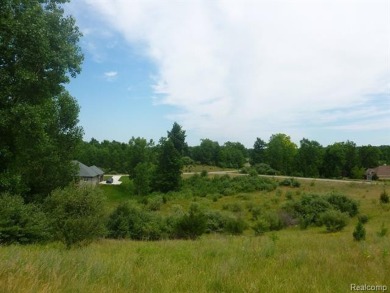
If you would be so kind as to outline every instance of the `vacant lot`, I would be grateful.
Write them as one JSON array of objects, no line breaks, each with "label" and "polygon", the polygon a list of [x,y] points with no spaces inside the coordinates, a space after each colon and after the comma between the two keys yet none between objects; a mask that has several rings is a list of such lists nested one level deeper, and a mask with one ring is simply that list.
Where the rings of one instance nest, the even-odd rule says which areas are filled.
[{"label": "vacant lot", "polygon": [[[258,236],[249,228],[240,236],[220,234],[207,234],[196,240],[167,240],[152,242],[121,240],[101,240],[89,246],[67,250],[59,244],[0,247],[0,292],[350,292],[350,284],[385,285],[390,289],[390,236],[380,234],[383,227],[390,228],[390,207],[380,203],[379,196],[386,186],[382,184],[364,185],[353,183],[313,182],[302,182],[301,188],[280,187],[270,192],[245,193],[220,197],[209,195],[202,197],[181,194],[173,195],[155,212],[165,215],[178,206],[186,209],[193,200],[209,210],[223,210],[233,213],[239,213],[251,224],[251,217],[247,207],[255,205],[275,209],[291,198],[299,198],[302,194],[312,192],[320,194],[338,191],[360,202],[360,213],[367,215],[369,219],[365,226],[367,233],[366,241],[358,242],[353,240],[352,234],[358,219],[353,217],[344,230],[336,233],[326,233],[324,227],[312,227],[302,231],[299,227],[292,227]],[[102,186],[108,198],[108,205],[112,208],[124,200],[141,201],[139,197],[129,195],[130,181],[122,177],[123,184],[119,186]]]}]

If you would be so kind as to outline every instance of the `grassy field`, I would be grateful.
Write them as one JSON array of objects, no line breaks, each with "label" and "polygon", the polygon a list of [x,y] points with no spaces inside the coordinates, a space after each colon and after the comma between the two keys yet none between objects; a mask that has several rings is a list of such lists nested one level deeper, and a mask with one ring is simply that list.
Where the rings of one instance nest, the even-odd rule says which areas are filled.
[{"label": "grassy field", "polygon": [[[367,232],[366,242],[354,242],[352,235],[357,219],[353,218],[343,231],[335,233],[326,233],[324,227],[300,230],[297,226],[256,237],[250,228],[241,236],[233,236],[216,234],[206,235],[195,241],[175,240],[167,240],[155,242],[105,240],[97,241],[89,246],[67,250],[61,244],[55,243],[44,245],[12,246],[0,247],[0,292],[350,292],[350,284],[386,285],[390,289],[390,236],[379,237],[378,233],[383,222],[390,229],[390,207],[379,203],[379,196],[385,186],[381,184],[369,184],[326,182],[302,182],[301,188],[280,187],[273,192],[259,192],[220,197],[216,199],[211,195],[204,197],[192,197],[174,196],[165,203],[158,212],[163,214],[167,213],[179,205],[186,209],[191,202],[196,201],[205,208],[219,210],[231,204],[241,207],[235,211],[250,221],[248,206],[257,205],[273,209],[284,203],[287,194],[297,197],[306,192],[313,192],[321,194],[338,191],[360,201],[360,213],[368,215],[369,221],[365,225]],[[111,208],[124,200],[140,201],[138,197],[128,195],[129,182],[127,177],[122,177],[123,184],[119,186],[102,186]]]}]

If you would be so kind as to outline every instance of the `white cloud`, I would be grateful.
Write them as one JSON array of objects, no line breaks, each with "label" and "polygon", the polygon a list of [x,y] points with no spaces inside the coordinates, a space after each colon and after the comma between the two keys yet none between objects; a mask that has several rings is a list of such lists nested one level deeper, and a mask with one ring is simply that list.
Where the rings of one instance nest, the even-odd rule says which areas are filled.
[{"label": "white cloud", "polygon": [[110,72],[106,72],[105,71],[104,76],[107,81],[112,81],[118,76],[118,72],[114,71],[108,71]]},{"label": "white cloud", "polygon": [[[253,141],[256,136],[266,137],[275,132],[295,133],[303,137],[308,121],[322,121],[324,128],[330,120],[333,128],[348,128],[337,113],[354,117],[354,121],[347,121],[357,130],[360,124],[364,130],[368,124],[359,123],[359,117],[374,116],[378,109],[364,106],[370,104],[370,93],[387,93],[384,98],[389,99],[390,62],[389,57],[390,41],[389,0],[301,0],[291,1],[283,0],[267,1],[201,0],[197,1],[121,0],[84,0],[92,9],[96,9],[113,28],[124,36],[129,43],[144,43],[147,56],[156,63],[158,70],[155,87],[160,102],[178,107],[181,111],[181,115],[172,117],[182,123],[186,129],[192,129],[201,135],[217,139],[238,139],[244,136]],[[379,125],[388,125],[387,115],[378,115],[384,119],[376,119]],[[328,117],[330,109],[333,117]],[[357,112],[355,105],[360,105]]]}]

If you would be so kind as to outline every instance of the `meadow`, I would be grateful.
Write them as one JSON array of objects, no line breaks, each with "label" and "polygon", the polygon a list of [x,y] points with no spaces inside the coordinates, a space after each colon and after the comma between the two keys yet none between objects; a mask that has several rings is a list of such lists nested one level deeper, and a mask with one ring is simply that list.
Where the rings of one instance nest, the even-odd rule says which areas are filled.
[{"label": "meadow", "polygon": [[[250,226],[239,236],[224,234],[203,234],[198,240],[178,240],[140,241],[103,239],[84,247],[66,249],[63,244],[55,243],[44,245],[13,245],[0,247],[0,292],[349,292],[352,284],[380,285],[390,287],[390,234],[383,235],[383,227],[390,228],[390,204],[380,204],[379,197],[382,191],[390,186],[383,183],[369,184],[321,181],[302,181],[299,188],[279,187],[275,190],[236,194],[227,196],[206,195],[202,196],[172,194],[155,212],[163,215],[180,206],[185,210],[193,201],[205,208],[238,214],[251,223],[250,207],[259,206],[272,210],[292,198],[297,198],[306,193],[326,194],[334,190],[358,201],[360,205],[360,213],[369,216],[365,226],[367,233],[365,241],[354,241],[352,233],[358,220],[355,216],[341,232],[327,233],[324,227],[310,227],[304,230],[294,226],[256,236]],[[101,186],[107,196],[110,209],[127,200],[140,204],[142,197],[129,195],[130,183],[127,177],[122,177],[123,184],[119,186]]]}]

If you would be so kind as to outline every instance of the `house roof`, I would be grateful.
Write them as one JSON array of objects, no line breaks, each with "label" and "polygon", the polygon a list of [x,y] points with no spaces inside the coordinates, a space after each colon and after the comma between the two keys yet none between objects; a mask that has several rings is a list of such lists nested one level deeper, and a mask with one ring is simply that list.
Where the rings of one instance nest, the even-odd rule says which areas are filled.
[{"label": "house roof", "polygon": [[94,165],[89,167],[89,168],[93,170],[99,175],[103,175],[104,173],[102,170]]},{"label": "house roof", "polygon": [[95,177],[101,175],[105,174],[104,173],[102,170],[95,166],[93,166],[89,167],[82,163],[78,161],[72,161],[79,166],[79,170],[77,175],[80,177]]},{"label": "house roof", "polygon": [[382,166],[380,166],[374,169],[375,171],[375,172],[379,178],[388,177],[390,177],[390,166],[384,165]]}]

